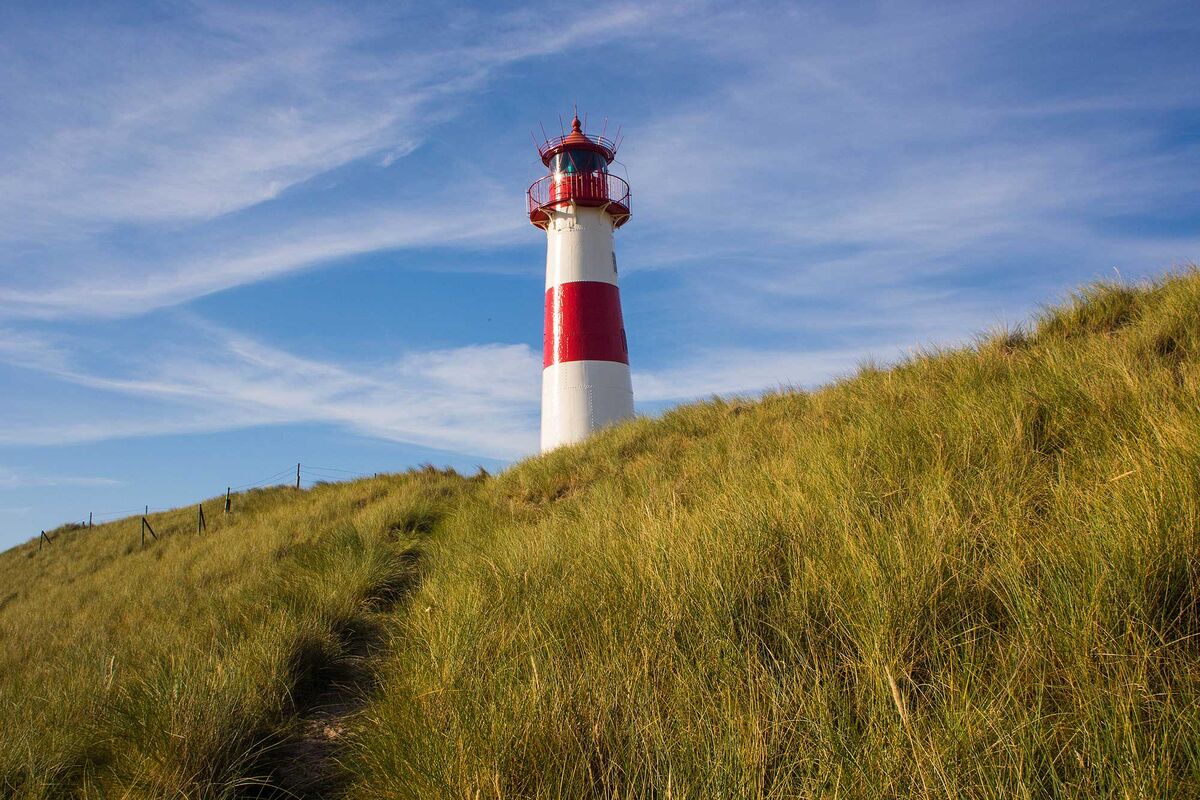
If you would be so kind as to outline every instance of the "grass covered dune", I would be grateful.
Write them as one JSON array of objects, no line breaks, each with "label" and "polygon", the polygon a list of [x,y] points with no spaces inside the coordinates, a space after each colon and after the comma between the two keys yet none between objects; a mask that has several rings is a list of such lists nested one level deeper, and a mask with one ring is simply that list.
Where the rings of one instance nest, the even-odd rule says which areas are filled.
[{"label": "grass covered dune", "polygon": [[306,685],[345,655],[347,632],[369,623],[381,632],[365,706],[352,714],[336,755],[337,793],[292,784],[297,795],[363,798],[644,798],[1195,796],[1200,785],[1200,275],[1194,270],[1149,286],[1096,285],[1022,330],[981,337],[974,348],[918,355],[889,370],[870,368],[820,391],[778,393],[756,401],[709,401],[617,427],[582,445],[526,461],[495,477],[470,479],[428,471],[297,492],[279,489],[238,498],[241,511],[197,536],[191,509],[152,519],[163,540],[140,549],[135,521],[65,533],[39,553],[35,541],[0,555],[0,784],[13,797],[247,797],[276,780],[270,754],[295,731]]},{"label": "grass covered dune", "polygon": [[1200,791],[1200,277],[1192,272],[1151,287],[1095,286],[1025,330],[984,337],[971,349],[923,354],[889,370],[870,369],[815,393],[777,393],[758,402],[712,401],[619,427],[585,444],[532,459],[479,486],[445,521],[429,557],[431,567],[404,620],[377,699],[364,717],[352,760],[357,798],[480,797],[989,797],[1196,796]]},{"label": "grass covered dune", "polygon": [[222,516],[223,498],[205,503],[209,531],[197,534],[195,506],[148,517],[159,538],[140,547],[140,517],[91,528],[69,527],[50,533],[55,541],[40,548],[36,540],[0,554],[0,798],[224,798],[257,796],[261,787],[273,783],[276,763],[293,733],[296,710],[314,683],[346,657],[347,633],[372,622],[373,610],[407,587],[432,508],[470,485],[470,480],[425,471],[297,492],[286,487],[234,495],[234,514]]}]

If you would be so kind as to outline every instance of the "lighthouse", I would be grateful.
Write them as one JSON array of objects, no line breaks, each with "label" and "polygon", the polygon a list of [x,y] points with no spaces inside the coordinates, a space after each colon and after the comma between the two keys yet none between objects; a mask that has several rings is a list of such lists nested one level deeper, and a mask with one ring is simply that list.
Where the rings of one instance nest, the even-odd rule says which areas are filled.
[{"label": "lighthouse", "polygon": [[582,440],[600,428],[633,415],[633,399],[627,345],[620,304],[614,231],[630,219],[631,207],[629,185],[609,170],[619,143],[584,132],[576,114],[569,134],[545,141],[537,149],[549,173],[532,184],[526,192],[530,222],[547,233],[541,432],[542,452]]}]

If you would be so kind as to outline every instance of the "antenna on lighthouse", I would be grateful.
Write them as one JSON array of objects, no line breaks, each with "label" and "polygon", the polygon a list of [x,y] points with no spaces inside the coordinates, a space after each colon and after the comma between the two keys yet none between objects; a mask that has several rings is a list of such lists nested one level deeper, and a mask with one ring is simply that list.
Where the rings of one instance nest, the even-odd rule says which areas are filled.
[{"label": "antenna on lighthouse", "polygon": [[567,133],[559,116],[561,136],[538,147],[549,173],[528,187],[527,196],[530,222],[546,231],[548,251],[546,276],[541,445],[543,451],[580,441],[598,429],[634,415],[626,335],[621,312],[613,232],[630,219],[630,193],[627,181],[609,172],[617,147],[606,139],[584,133],[586,123],[580,123],[577,107],[573,107],[572,129]]}]

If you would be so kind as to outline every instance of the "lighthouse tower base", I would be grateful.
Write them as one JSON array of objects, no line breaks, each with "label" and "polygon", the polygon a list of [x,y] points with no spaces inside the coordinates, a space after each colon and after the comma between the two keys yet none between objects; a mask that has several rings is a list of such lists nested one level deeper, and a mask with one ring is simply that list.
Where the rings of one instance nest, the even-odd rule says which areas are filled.
[{"label": "lighthouse tower base", "polygon": [[610,361],[584,360],[553,364],[545,368],[543,374],[542,399],[541,448],[543,452],[559,446],[579,442],[601,427],[634,416],[633,395],[628,365]]}]

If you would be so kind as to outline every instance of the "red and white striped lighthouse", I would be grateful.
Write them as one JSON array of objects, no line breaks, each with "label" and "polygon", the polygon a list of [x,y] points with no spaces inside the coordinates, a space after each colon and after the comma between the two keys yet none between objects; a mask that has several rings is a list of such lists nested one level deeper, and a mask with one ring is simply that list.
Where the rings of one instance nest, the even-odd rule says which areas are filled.
[{"label": "red and white striped lighthouse", "polygon": [[546,231],[548,243],[545,296],[544,365],[542,395],[541,448],[543,452],[584,439],[599,428],[634,415],[626,336],[621,313],[613,232],[631,217],[629,184],[609,172],[618,144],[601,136],[585,134],[576,115],[569,134],[545,141],[538,150],[550,173],[532,184],[527,191],[530,222]]}]

